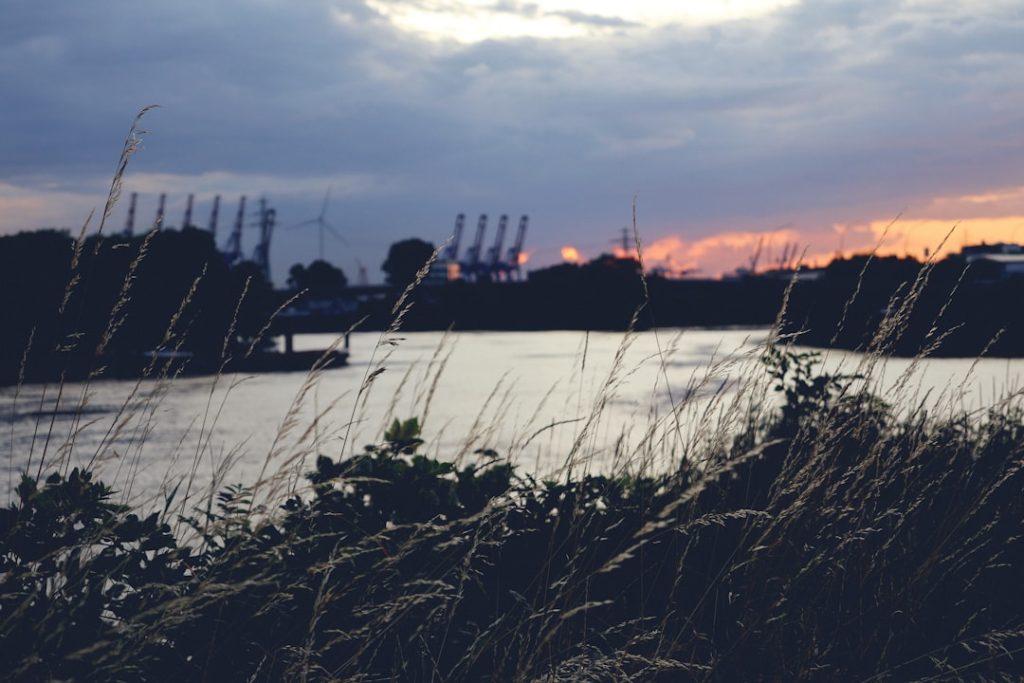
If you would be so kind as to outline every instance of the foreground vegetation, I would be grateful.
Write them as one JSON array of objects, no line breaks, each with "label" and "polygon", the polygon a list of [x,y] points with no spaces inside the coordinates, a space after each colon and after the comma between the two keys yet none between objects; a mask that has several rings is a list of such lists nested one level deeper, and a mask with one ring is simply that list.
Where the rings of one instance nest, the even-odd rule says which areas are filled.
[{"label": "foreground vegetation", "polygon": [[[779,400],[773,404],[752,379],[734,394],[733,411],[725,421],[699,420],[709,433],[683,433],[682,409],[699,391],[673,402],[675,467],[655,476],[644,465],[598,476],[570,464],[592,459],[587,429],[598,419],[621,366],[625,343],[559,478],[540,482],[487,449],[469,466],[427,456],[417,420],[395,421],[379,443],[339,460],[321,456],[303,484],[288,477],[303,454],[284,454],[290,465],[247,485],[228,486],[198,505],[189,484],[168,489],[159,505],[129,509],[91,471],[70,468],[70,449],[25,464],[15,503],[0,511],[0,672],[16,680],[178,680],[663,681],[1021,679],[1024,644],[1024,497],[1024,410],[1009,396],[986,413],[937,418],[923,409],[898,411],[870,392],[862,378],[821,373],[812,357],[778,346],[789,325],[781,315],[762,356]],[[257,279],[218,264],[208,239],[188,230],[175,237],[151,232],[135,251],[121,241],[84,238],[84,231],[55,277],[43,277],[51,322],[32,320],[42,301],[11,317],[20,324],[0,353],[8,380],[54,379],[60,397],[68,377],[108,377],[110,354],[146,349],[206,351],[223,370],[240,338],[258,339],[266,330]],[[881,321],[870,284],[861,297],[862,269],[843,307],[827,307],[833,344],[866,350],[864,369],[924,328],[910,353],[931,356],[951,336],[934,324],[954,309],[941,308],[929,327],[916,325],[918,311],[928,309],[930,268],[918,269],[904,297],[889,293]],[[143,245],[196,252],[196,260],[155,305],[142,296],[163,272]],[[399,298],[380,346],[392,347],[411,307],[406,298],[429,271],[429,261]],[[107,219],[138,132],[133,124],[102,218]],[[652,293],[639,261],[626,272],[643,307]],[[154,362],[144,372],[162,391],[178,372]],[[370,359],[356,403],[383,369],[385,360]],[[123,427],[137,395],[136,383],[107,437]],[[295,401],[310,393],[325,366],[316,364]],[[106,437],[91,462],[120,457]],[[889,400],[906,408],[905,397],[910,371]],[[792,282],[783,299],[799,310],[801,291]],[[811,342],[821,322],[810,313],[790,318],[811,323]],[[44,233],[23,242],[65,239]],[[567,274],[587,285],[590,272]],[[85,385],[76,413],[89,402]]]},{"label": "foreground vegetation", "polygon": [[276,510],[257,505],[254,490],[231,486],[190,517],[175,516],[171,499],[147,517],[112,503],[110,489],[80,470],[20,482],[19,501],[0,514],[0,668],[21,680],[660,680],[854,680],[1017,679],[1024,671],[1023,500],[1024,426],[1019,409],[1005,404],[981,417],[935,420],[922,413],[897,418],[885,403],[861,390],[854,378],[817,374],[809,356],[772,349],[765,356],[783,399],[777,412],[752,413],[745,428],[700,462],[685,460],[667,476],[583,476],[561,481],[534,481],[487,450],[463,468],[423,456],[417,421],[394,422],[381,444],[343,461],[320,457],[305,494],[286,495]]}]

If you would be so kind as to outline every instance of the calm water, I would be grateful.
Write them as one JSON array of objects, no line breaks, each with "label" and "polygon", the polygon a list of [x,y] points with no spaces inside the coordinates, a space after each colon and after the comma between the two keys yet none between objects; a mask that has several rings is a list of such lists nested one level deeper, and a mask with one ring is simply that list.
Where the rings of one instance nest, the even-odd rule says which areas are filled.
[{"label": "calm water", "polygon": [[[151,497],[194,472],[195,489],[215,478],[223,482],[252,482],[269,472],[302,472],[315,452],[336,456],[377,441],[390,416],[425,418],[424,435],[429,452],[445,459],[469,459],[476,448],[491,448],[517,462],[523,469],[543,474],[560,471],[577,440],[590,461],[576,461],[575,468],[609,469],[627,463],[666,467],[678,457],[682,432],[708,438],[737,398],[757,401],[750,380],[764,376],[755,358],[763,330],[691,330],[639,334],[625,341],[620,333],[541,332],[533,333],[411,333],[374,351],[378,333],[352,334],[351,365],[327,371],[310,386],[305,373],[189,378],[166,383],[105,382],[67,386],[56,412],[55,389],[35,386],[0,391],[4,452],[2,487],[30,463],[33,473],[44,456],[47,470],[62,457],[80,466],[97,457],[103,476],[125,495]],[[931,360],[917,367],[908,383],[898,380],[912,366],[907,360],[891,360],[872,372],[876,388],[896,403],[926,402],[941,407],[982,408],[1021,386],[1024,360]],[[852,370],[861,357],[831,352],[825,360],[827,367]],[[296,338],[296,349],[323,349],[334,340],[329,334]],[[368,376],[378,367],[385,369],[361,392]],[[911,388],[903,394],[891,390],[895,383]],[[686,406],[674,415],[671,405]]]}]

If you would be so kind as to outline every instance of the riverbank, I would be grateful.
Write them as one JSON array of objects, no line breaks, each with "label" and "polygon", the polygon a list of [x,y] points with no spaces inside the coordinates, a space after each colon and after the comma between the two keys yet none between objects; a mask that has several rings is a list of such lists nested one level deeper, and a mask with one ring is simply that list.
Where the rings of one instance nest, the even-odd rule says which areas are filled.
[{"label": "riverbank", "polygon": [[[297,489],[286,468],[183,506],[181,488],[151,509],[129,510],[111,503],[113,493],[78,470],[22,481],[20,501],[1,515],[0,657],[5,670],[21,678],[180,680],[205,676],[214,679],[581,680],[919,679],[1018,676],[1024,671],[1015,654],[1024,644],[1024,595],[1016,584],[1024,567],[1021,408],[1012,402],[971,418],[896,417],[885,403],[841,377],[820,375],[801,354],[767,353],[782,402],[748,402],[747,427],[731,438],[693,440],[675,470],[660,476],[626,473],[537,481],[489,449],[458,465],[427,457],[417,421],[393,422],[378,445],[347,459],[322,458]],[[584,438],[566,460],[586,459]]]}]

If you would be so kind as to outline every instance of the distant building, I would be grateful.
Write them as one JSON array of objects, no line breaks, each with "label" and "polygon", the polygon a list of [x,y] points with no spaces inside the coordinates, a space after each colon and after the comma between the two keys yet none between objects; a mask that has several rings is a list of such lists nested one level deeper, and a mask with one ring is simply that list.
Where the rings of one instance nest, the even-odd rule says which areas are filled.
[{"label": "distant building", "polygon": [[[443,285],[455,279],[458,279],[458,264],[439,259],[433,262],[426,276],[423,280],[421,284],[425,286],[436,286]],[[452,277],[452,265],[454,265],[456,277]]]},{"label": "distant building", "polygon": [[983,244],[966,246],[962,248],[960,255],[968,263],[981,259],[993,256],[1003,256],[1024,255],[1024,246],[1017,244],[1009,243],[1005,243]]},{"label": "distant building", "polygon": [[973,277],[981,281],[997,281],[1006,279],[1011,277],[1024,276],[1024,246],[1010,243],[997,243],[966,246],[961,250],[959,257],[963,259],[966,264],[970,264]]}]

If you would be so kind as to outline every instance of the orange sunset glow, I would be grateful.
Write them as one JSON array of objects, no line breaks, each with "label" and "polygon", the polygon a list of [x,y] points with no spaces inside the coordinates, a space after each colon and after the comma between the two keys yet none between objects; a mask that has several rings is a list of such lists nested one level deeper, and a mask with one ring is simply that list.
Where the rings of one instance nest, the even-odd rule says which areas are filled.
[{"label": "orange sunset glow", "polygon": [[762,266],[770,261],[770,256],[781,255],[785,246],[801,242],[801,234],[794,228],[763,232],[745,231],[725,232],[701,238],[690,240],[678,235],[670,235],[657,239],[642,248],[643,256],[646,267],[660,267],[670,274],[693,273],[701,277],[718,277],[741,266],[749,266],[751,259],[760,247]]},{"label": "orange sunset glow", "polygon": [[806,267],[822,267],[838,256],[848,257],[873,252],[883,256],[909,256],[920,260],[930,256],[939,260],[957,252],[967,245],[1004,242],[1017,243],[1024,239],[1024,188],[1013,187],[932,198],[898,216],[878,217],[818,226],[799,223],[793,226],[768,231],[748,230],[728,230],[692,239],[676,232],[662,235],[643,247],[645,266],[663,268],[668,274],[686,272],[698,277],[716,278],[740,268],[750,268],[755,261],[758,272],[777,267],[785,254],[792,263],[798,260]]}]

